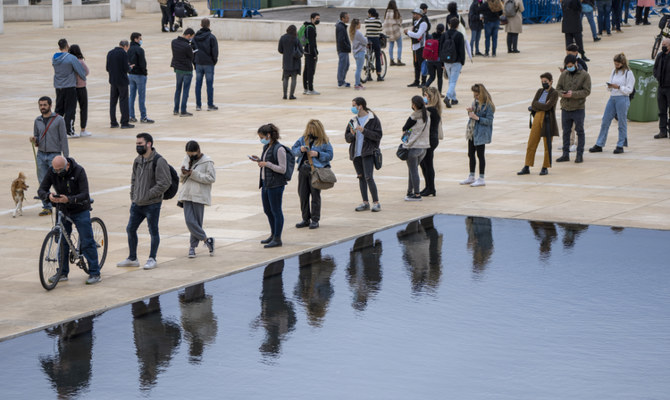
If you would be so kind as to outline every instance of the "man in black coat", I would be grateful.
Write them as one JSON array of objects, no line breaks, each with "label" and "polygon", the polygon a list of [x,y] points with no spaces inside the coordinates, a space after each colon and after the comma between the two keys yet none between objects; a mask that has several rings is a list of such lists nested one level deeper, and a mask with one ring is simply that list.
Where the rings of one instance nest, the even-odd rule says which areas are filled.
[{"label": "man in black coat", "polygon": [[[187,112],[187,103],[193,72],[193,67],[194,55],[197,50],[192,42],[195,32],[192,28],[187,28],[182,35],[173,40],[171,44],[172,56],[171,66],[174,70],[176,74],[176,89],[174,99],[174,105],[173,114],[182,117],[188,117],[194,114]],[[181,107],[180,104],[180,97],[181,99]]]},{"label": "man in black coat", "polygon": [[129,42],[125,40],[121,40],[118,47],[116,47],[107,53],[106,69],[109,75],[110,91],[110,118],[111,128],[115,128],[119,127],[116,117],[116,106],[118,101],[121,114],[121,129],[134,128],[134,125],[129,124],[129,104],[128,100],[129,94],[129,82],[128,73],[132,67],[129,63],[129,58],[127,52],[129,48]]},{"label": "man in black coat", "polygon": [[198,50],[195,54],[196,82],[195,92],[196,98],[196,111],[200,111],[202,106],[201,99],[201,90],[204,76],[206,80],[207,92],[207,110],[210,111],[218,110],[218,108],[213,102],[213,90],[214,68],[218,60],[219,52],[217,38],[211,33],[210,26],[210,22],[208,18],[201,19],[201,29],[195,34],[194,41]]},{"label": "man in black coat", "polygon": [[309,22],[304,22],[305,28],[305,36],[307,40],[304,49],[305,64],[303,74],[303,84],[304,90],[303,94],[308,95],[319,95],[320,93],[314,90],[314,77],[318,55],[316,27],[320,22],[320,13],[312,13]]},{"label": "man in black coat", "polygon": [[347,30],[347,24],[349,21],[349,16],[347,12],[340,12],[340,19],[336,24],[336,46],[339,60],[338,61],[337,77],[338,83],[338,87],[342,88],[345,87],[350,87],[351,85],[345,81],[347,72],[350,66],[349,55],[351,52],[351,44]]},{"label": "man in black coat", "polygon": [[139,109],[142,123],[154,123],[154,121],[148,118],[145,104],[147,76],[148,74],[145,53],[142,47],[142,34],[134,31],[131,35],[130,47],[128,52],[129,63],[133,66],[128,75],[130,83],[130,99],[129,103],[130,119],[131,122],[136,122],[134,105],[136,96],[138,96]]},{"label": "man in black coat", "polygon": [[585,62],[591,61],[585,56],[585,52],[583,44],[582,29],[582,8],[580,0],[562,0],[562,11],[563,15],[562,22],[562,31],[565,36],[565,43],[566,47],[574,42],[579,47],[579,52],[584,60]]},{"label": "man in black coat", "polygon": [[669,136],[667,131],[668,121],[668,108],[670,105],[670,38],[664,38],[662,42],[662,51],[659,52],[656,57],[653,70],[653,74],[658,82],[658,89],[657,100],[659,112],[659,133],[654,136],[655,139],[667,138]]}]

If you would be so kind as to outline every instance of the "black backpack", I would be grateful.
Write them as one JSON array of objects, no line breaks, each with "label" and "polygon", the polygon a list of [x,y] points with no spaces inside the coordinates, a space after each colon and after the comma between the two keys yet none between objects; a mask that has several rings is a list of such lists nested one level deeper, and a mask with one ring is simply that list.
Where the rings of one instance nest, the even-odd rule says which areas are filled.
[{"label": "black backpack", "polygon": [[[168,163],[169,168],[171,177],[171,183],[169,187],[163,194],[163,199],[166,200],[172,199],[177,194],[179,185],[179,177],[175,169]],[[155,176],[156,171],[156,167],[158,159],[163,157],[159,154],[157,152],[153,160],[153,171]],[[134,164],[137,165],[137,163]]]},{"label": "black backpack", "polygon": [[174,6],[174,13],[175,17],[182,18],[186,17],[186,8],[184,2],[176,2]]},{"label": "black backpack", "polygon": [[277,143],[273,148],[275,160],[278,160],[277,155],[279,147],[284,147],[286,154],[286,170],[284,174],[284,178],[285,178],[287,182],[291,180],[292,175],[295,168],[295,164],[296,162],[291,149],[281,143]]},{"label": "black backpack", "polygon": [[453,31],[449,30],[442,35],[442,39],[440,45],[439,53],[440,61],[447,63],[453,63],[457,61],[458,55],[456,48],[455,42],[449,33]]}]

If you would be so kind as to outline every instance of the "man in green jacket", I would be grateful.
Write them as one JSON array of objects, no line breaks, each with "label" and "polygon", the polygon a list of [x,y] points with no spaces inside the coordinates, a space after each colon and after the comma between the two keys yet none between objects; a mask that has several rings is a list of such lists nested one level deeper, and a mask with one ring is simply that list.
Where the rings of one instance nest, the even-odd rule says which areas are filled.
[{"label": "man in green jacket", "polygon": [[579,163],[583,162],[583,155],[585,143],[584,123],[585,117],[585,105],[586,97],[590,95],[591,89],[591,80],[589,74],[584,70],[579,68],[577,64],[577,58],[573,55],[567,55],[564,61],[565,69],[560,75],[556,89],[559,92],[560,100],[563,135],[563,155],[555,161],[560,162],[564,162],[569,161],[569,152],[571,131],[574,125],[578,141],[575,163]]}]

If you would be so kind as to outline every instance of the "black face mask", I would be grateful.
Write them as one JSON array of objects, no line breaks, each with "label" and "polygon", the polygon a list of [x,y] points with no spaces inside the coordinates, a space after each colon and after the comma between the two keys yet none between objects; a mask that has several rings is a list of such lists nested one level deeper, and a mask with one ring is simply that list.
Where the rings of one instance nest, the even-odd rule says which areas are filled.
[{"label": "black face mask", "polygon": [[136,150],[139,155],[144,155],[147,151],[147,150],[146,146],[138,146],[140,145],[136,146]]},{"label": "black face mask", "polygon": [[189,155],[189,158],[191,162],[193,162],[197,161],[200,157],[199,153],[198,155]]},{"label": "black face mask", "polygon": [[549,88],[550,86],[550,84],[548,83],[542,83],[542,86],[545,90]]},{"label": "black face mask", "polygon": [[314,23],[314,25],[318,25],[320,22],[320,20],[316,20]]},{"label": "black face mask", "polygon": [[668,47],[666,46],[662,46],[662,50],[664,53],[668,53]]}]

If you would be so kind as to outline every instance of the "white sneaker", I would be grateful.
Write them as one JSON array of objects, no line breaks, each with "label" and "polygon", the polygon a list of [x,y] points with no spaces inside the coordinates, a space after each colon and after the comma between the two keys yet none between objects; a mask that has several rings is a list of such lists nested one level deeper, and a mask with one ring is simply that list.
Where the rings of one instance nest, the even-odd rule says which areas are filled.
[{"label": "white sneaker", "polygon": [[68,138],[79,138],[81,135],[80,134],[75,132],[76,133],[71,134],[73,135],[68,135]]},{"label": "white sneaker", "polygon": [[313,90],[309,93],[312,95],[320,95],[320,92],[316,91],[317,90]]},{"label": "white sneaker", "polygon": [[143,269],[147,270],[156,268],[157,266],[156,260],[153,258],[149,258],[146,263],[143,267]]},{"label": "white sneaker", "polygon": [[128,259],[125,260],[121,262],[117,263],[117,267],[139,267],[139,263],[138,260],[132,260],[128,258]]},{"label": "white sneaker", "polygon": [[483,178],[479,178],[477,179],[469,186],[474,187],[485,186],[485,181]]},{"label": "white sneaker", "polygon": [[80,136],[83,137],[87,137],[91,136],[91,133],[88,131],[85,130],[81,132]]},{"label": "white sneaker", "polygon": [[573,145],[570,146],[569,149],[570,152],[576,152],[577,148],[577,146],[573,144]]},{"label": "white sneaker", "polygon": [[460,185],[467,185],[471,184],[476,181],[475,180],[473,176],[469,176],[468,178],[460,182]]}]

